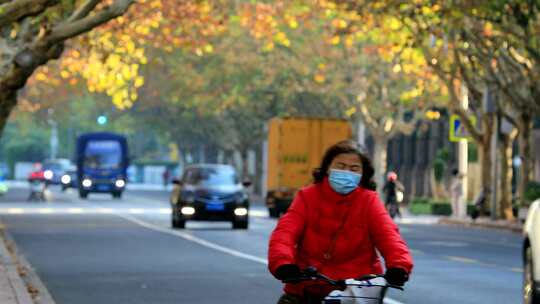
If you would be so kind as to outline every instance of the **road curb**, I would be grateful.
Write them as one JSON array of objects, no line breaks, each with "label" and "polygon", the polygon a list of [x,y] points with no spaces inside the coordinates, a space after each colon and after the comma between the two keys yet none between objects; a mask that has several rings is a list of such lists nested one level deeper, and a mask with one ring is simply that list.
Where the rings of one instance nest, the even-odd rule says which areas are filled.
[{"label": "road curb", "polygon": [[503,223],[499,222],[481,221],[473,221],[469,219],[465,220],[456,219],[448,218],[439,219],[439,224],[452,225],[458,226],[473,227],[487,228],[492,229],[504,230],[513,232],[517,233],[521,233],[523,228],[520,224],[516,223],[505,222]]},{"label": "road curb", "polygon": [[[31,265],[24,256],[20,254],[15,242],[9,233],[3,228],[1,235],[2,239],[0,251],[2,251],[2,255],[3,261],[7,261],[3,257],[6,256],[9,258],[9,265],[12,265],[13,270],[11,274],[17,282],[17,298],[20,292],[24,298],[24,302],[20,300],[14,303],[21,304],[55,304],[55,302],[47,289]],[[33,298],[29,291],[35,292],[34,297]],[[20,276],[20,270],[24,272],[24,276]],[[15,256],[15,261],[13,257],[13,256]]]}]

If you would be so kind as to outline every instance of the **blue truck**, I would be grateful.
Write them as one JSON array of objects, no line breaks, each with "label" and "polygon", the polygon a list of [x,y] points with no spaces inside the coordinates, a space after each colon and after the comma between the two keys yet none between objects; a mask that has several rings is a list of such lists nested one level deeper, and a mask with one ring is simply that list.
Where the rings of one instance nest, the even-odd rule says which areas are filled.
[{"label": "blue truck", "polygon": [[126,137],[119,134],[103,132],[89,133],[81,135],[77,138],[76,156],[77,174],[79,193],[80,198],[87,198],[88,194],[92,192],[103,193],[111,193],[114,198],[120,199],[127,183],[127,168],[129,164],[128,150]]}]

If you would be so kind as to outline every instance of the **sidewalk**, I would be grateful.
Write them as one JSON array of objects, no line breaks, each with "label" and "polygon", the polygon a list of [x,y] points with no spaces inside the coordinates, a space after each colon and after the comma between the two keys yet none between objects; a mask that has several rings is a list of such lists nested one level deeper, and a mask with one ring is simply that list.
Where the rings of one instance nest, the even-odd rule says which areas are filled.
[{"label": "sidewalk", "polygon": [[498,220],[494,221],[487,217],[482,217],[478,218],[474,221],[469,217],[461,219],[447,216],[423,215],[412,215],[407,209],[403,208],[402,213],[403,217],[395,219],[397,223],[408,224],[438,224],[471,227],[479,227],[484,228],[505,230],[520,233],[522,232],[523,226],[520,222],[516,221]]},{"label": "sidewalk", "polygon": [[13,259],[8,251],[3,233],[3,227],[0,227],[0,303],[5,304],[35,304],[27,289],[26,283],[23,280],[19,274],[17,263]]},{"label": "sidewalk", "polygon": [[487,217],[482,217],[478,218],[474,221],[470,218],[466,218],[462,219],[449,217],[444,217],[439,220],[439,224],[458,225],[468,227],[478,227],[496,229],[506,230],[521,233],[523,230],[523,226],[520,222],[516,221],[500,220],[492,220]]}]

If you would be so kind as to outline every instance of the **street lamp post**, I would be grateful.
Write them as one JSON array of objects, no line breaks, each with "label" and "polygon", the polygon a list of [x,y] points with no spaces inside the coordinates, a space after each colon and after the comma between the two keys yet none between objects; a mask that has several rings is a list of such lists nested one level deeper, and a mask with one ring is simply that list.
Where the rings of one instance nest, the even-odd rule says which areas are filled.
[{"label": "street lamp post", "polygon": [[[459,203],[458,212],[457,216],[461,218],[465,218],[467,214],[467,204],[468,182],[468,143],[467,139],[461,139],[458,144],[458,167],[459,173],[463,174],[462,190],[463,196],[461,201]],[[461,87],[461,99],[460,106],[464,111],[468,110],[469,103],[468,96],[468,90],[464,83]]]},{"label": "street lamp post", "polygon": [[48,109],[48,123],[51,127],[50,144],[50,159],[56,159],[57,155],[58,141],[58,137],[57,122],[53,119],[54,109]]}]

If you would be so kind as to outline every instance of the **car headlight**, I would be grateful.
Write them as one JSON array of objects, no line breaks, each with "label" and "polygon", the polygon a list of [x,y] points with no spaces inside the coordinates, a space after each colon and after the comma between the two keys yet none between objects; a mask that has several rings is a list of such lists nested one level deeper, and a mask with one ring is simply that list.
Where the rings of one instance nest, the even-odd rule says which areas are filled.
[{"label": "car headlight", "polygon": [[52,179],[53,177],[53,172],[50,170],[45,170],[43,176],[44,174],[44,178],[48,180]]},{"label": "car headlight", "polygon": [[195,212],[195,208],[191,207],[182,207],[181,209],[181,213],[184,215],[193,215]]},{"label": "car headlight", "polygon": [[125,186],[125,181],[121,179],[117,179],[119,180],[116,180],[115,185],[116,187],[121,188]]},{"label": "car headlight", "polygon": [[71,182],[71,178],[70,176],[66,174],[65,176],[64,174],[61,178],[61,182],[64,184],[69,184]]},{"label": "car headlight", "polygon": [[84,187],[88,188],[92,186],[92,181],[90,179],[86,178],[84,179],[83,179],[82,183],[83,187]]},{"label": "car headlight", "polygon": [[234,210],[234,214],[237,216],[246,216],[248,213],[248,209],[243,207],[239,208],[237,208]]}]

